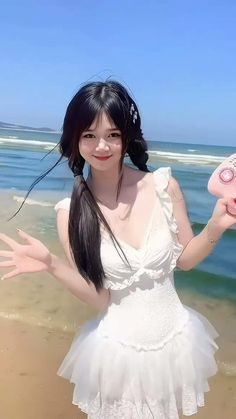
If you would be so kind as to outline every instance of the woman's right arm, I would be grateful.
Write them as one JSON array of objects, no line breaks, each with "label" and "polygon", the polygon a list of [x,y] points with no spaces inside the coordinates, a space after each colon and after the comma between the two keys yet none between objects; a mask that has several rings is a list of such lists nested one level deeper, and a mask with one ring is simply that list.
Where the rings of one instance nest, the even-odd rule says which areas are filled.
[{"label": "woman's right arm", "polygon": [[4,257],[8,259],[3,261],[0,260],[0,268],[13,268],[10,272],[4,274],[0,279],[7,280],[23,274],[30,274],[38,272],[48,272],[53,276],[69,290],[73,294],[82,301],[100,310],[104,310],[109,303],[110,295],[108,290],[103,288],[98,292],[92,282],[87,282],[80,274],[77,268],[70,266],[67,262],[53,254],[49,250],[42,242],[19,229],[18,233],[21,238],[26,241],[25,245],[18,242],[5,234],[0,232],[0,240],[6,243],[12,250],[0,250],[0,258]]}]

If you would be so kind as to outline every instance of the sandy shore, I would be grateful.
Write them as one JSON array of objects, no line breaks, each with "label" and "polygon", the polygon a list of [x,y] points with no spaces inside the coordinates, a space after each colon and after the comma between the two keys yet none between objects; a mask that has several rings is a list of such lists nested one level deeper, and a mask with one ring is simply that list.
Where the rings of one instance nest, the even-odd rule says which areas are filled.
[{"label": "sandy shore", "polygon": [[[78,408],[71,403],[73,389],[73,385],[55,374],[68,349],[73,338],[72,334],[50,330],[45,328],[31,326],[14,320],[0,319],[1,338],[0,349],[0,419],[83,419],[87,416],[82,414]],[[205,407],[201,408],[197,414],[192,416],[201,419],[234,419],[236,406],[236,376],[227,376],[220,373],[213,377],[209,381],[211,391],[205,395]]]},{"label": "sandy shore", "polygon": [[72,334],[57,332],[44,328],[31,326],[17,321],[0,319],[1,340],[0,347],[0,419],[83,419],[87,416],[79,412],[79,409],[71,404],[73,385],[62,378],[57,376],[56,372],[69,346],[72,339]]}]

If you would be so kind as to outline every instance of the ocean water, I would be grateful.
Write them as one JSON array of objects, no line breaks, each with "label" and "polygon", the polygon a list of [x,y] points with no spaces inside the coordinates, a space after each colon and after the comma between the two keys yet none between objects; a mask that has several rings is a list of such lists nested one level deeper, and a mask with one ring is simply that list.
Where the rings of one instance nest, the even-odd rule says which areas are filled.
[{"label": "ocean water", "polygon": [[[74,179],[65,159],[33,189],[23,207],[12,220],[6,221],[19,209],[27,191],[36,178],[53,166],[60,157],[57,145],[60,138],[60,133],[51,133],[0,129],[0,192],[1,200],[0,213],[1,231],[19,240],[16,230],[17,226],[42,241],[55,253],[63,257],[63,251],[59,243],[56,228],[56,214],[53,207],[57,201],[71,195]],[[89,308],[67,292],[49,274],[22,275],[9,281],[0,281],[0,316],[18,319],[32,323],[72,331],[93,313]],[[185,196],[189,215],[195,235],[201,231],[211,216],[216,200],[207,190],[207,182],[213,170],[228,156],[236,152],[236,147],[218,146],[153,141],[149,142],[149,170],[170,165],[174,177],[178,180]],[[190,272],[176,271],[175,278],[176,287],[182,296],[193,303],[205,301],[205,310],[207,306],[216,308],[213,318],[220,312],[235,329],[236,297],[236,228],[226,231],[210,256]],[[236,335],[229,332],[228,338],[236,340]],[[0,241],[0,249],[6,249],[6,245]],[[9,271],[1,269],[2,274]]]}]

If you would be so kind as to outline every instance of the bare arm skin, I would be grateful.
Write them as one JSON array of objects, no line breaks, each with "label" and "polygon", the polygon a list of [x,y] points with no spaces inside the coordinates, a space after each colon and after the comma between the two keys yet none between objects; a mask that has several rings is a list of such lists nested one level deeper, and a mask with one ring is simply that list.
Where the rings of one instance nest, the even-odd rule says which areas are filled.
[{"label": "bare arm skin", "polygon": [[178,227],[178,241],[185,247],[177,262],[177,267],[183,270],[190,270],[206,258],[212,251],[216,244],[216,242],[222,235],[224,231],[235,223],[236,223],[236,217],[227,214],[226,205],[229,199],[220,199],[218,200],[212,215],[204,229],[196,236],[194,236],[188,216],[185,202],[183,194],[179,185],[175,178],[171,177],[169,183],[167,191],[171,198],[173,205],[173,214],[176,220]]}]

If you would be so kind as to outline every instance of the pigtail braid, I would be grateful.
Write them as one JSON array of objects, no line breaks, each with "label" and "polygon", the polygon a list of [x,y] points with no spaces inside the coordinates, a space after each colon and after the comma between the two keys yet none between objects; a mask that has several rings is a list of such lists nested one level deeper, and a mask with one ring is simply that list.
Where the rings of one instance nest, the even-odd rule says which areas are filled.
[{"label": "pigtail braid", "polygon": [[[101,261],[100,252],[97,251],[97,245],[100,249],[101,239],[99,217],[99,211],[98,206],[94,198],[90,192],[82,173],[76,178],[71,198],[69,217],[68,231],[70,247],[73,251],[72,255],[81,275],[84,277],[87,282],[92,279],[97,290],[102,289],[105,273]],[[96,243],[96,247],[95,249],[94,243]]]},{"label": "pigtail braid", "polygon": [[148,148],[145,140],[143,137],[142,130],[140,129],[138,134],[137,134],[135,139],[131,140],[128,145],[126,152],[127,152],[133,164],[141,170],[145,172],[149,172],[149,170],[147,167],[147,162],[149,157],[147,152]]}]

